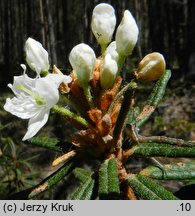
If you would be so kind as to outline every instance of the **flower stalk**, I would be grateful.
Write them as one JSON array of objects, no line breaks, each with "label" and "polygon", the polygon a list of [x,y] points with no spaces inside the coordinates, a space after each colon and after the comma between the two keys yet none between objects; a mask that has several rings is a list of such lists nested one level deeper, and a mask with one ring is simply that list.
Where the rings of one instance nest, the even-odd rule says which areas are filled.
[{"label": "flower stalk", "polygon": [[89,85],[85,85],[83,88],[83,91],[86,98],[90,107],[90,108],[94,108],[95,106],[93,100],[93,98],[91,94],[90,87]]}]

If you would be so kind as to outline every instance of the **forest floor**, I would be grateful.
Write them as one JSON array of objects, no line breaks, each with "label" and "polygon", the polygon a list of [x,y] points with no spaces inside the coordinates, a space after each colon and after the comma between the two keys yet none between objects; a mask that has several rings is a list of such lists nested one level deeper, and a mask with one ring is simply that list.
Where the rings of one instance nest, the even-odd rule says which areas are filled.
[{"label": "forest floor", "polygon": [[[8,194],[14,191],[23,190],[33,185],[54,171],[50,164],[57,155],[57,154],[39,147],[35,147],[27,143],[20,142],[26,130],[27,122],[21,120],[7,113],[3,109],[3,105],[8,94],[6,92],[0,99],[0,131],[1,133],[0,137],[1,141],[0,146],[0,177],[3,176],[4,182],[0,182],[0,199],[3,198],[3,194]],[[175,87],[167,89],[166,95],[160,105],[152,116],[148,123],[141,129],[140,133],[147,136],[152,135],[162,135],[172,137],[181,138],[187,140],[195,140],[195,85],[191,84],[186,84],[179,87]],[[67,122],[64,127],[63,121],[56,117],[52,116],[47,124],[41,131],[39,135],[54,137],[62,138],[74,131]],[[41,196],[42,199],[64,199],[67,195],[67,189],[64,193],[58,192],[67,187],[68,181],[65,181],[58,186],[56,190],[52,190]],[[127,166],[128,170],[132,172],[136,172],[148,165],[152,163],[149,159],[144,160],[140,159],[132,159]],[[164,182],[163,184],[173,192],[177,191],[181,186],[185,184],[184,182],[173,182]],[[6,162],[10,167],[5,169],[5,164],[2,160],[1,150],[5,150],[10,159],[17,161],[17,165],[13,166],[14,162]],[[163,164],[175,161],[179,162],[187,159],[157,158]],[[147,97],[147,91],[144,87],[140,89],[140,95],[137,102],[141,101],[143,97]],[[73,189],[75,185],[69,185],[69,190]],[[5,142],[9,147],[3,146],[3,142]],[[17,168],[17,172],[13,170]]]}]

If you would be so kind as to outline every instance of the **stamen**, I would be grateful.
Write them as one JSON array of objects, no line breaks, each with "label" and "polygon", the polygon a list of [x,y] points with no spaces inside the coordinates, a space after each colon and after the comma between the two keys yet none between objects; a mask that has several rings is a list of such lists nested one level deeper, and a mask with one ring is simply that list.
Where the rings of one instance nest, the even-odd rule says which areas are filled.
[{"label": "stamen", "polygon": [[32,93],[29,89],[28,89],[23,86],[24,85],[18,84],[16,87],[21,90],[28,94],[29,95],[33,97],[34,97],[33,91]]},{"label": "stamen", "polygon": [[23,76],[26,72],[26,65],[24,64],[20,64],[20,65],[23,69]]},{"label": "stamen", "polygon": [[35,95],[34,98],[38,106],[39,105],[45,105],[46,103],[44,97],[42,97],[40,98],[39,96]]},{"label": "stamen", "polygon": [[24,85],[18,84],[16,87],[21,90],[23,91],[34,98],[38,106],[39,105],[45,105],[46,103],[44,97],[40,97],[34,93],[32,92],[28,89],[23,86]]}]

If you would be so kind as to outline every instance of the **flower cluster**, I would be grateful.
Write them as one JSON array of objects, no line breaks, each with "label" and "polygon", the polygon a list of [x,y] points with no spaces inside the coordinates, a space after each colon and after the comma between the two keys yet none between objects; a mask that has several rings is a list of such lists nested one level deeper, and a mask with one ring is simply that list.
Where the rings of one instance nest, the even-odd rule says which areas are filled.
[{"label": "flower cluster", "polygon": [[[138,33],[139,33],[137,25],[131,13],[127,9],[124,13],[124,15],[116,31],[115,41],[111,42],[115,28],[116,24],[115,9],[110,5],[105,3],[101,3],[94,8],[92,16],[91,28],[94,35],[101,47],[103,60],[102,58],[100,69],[100,83],[102,88],[105,89],[111,88],[113,85],[116,77],[119,72],[120,65],[126,57],[130,55],[136,44],[138,37]],[[70,54],[70,62],[79,81],[83,84],[87,82],[93,78],[93,71],[95,64],[95,55],[92,49],[87,45],[82,43],[73,48]],[[85,73],[82,72],[85,71]]]},{"label": "flower cluster", "polygon": [[[47,52],[40,43],[29,37],[25,44],[26,60],[28,66],[37,73],[35,78],[30,78],[26,73],[26,65],[21,65],[24,70],[23,75],[14,77],[14,83],[8,85],[15,95],[12,99],[8,98],[4,106],[5,110],[23,119],[29,119],[28,130],[23,139],[24,140],[29,139],[37,134],[38,131],[46,124],[51,108],[71,122],[79,131],[72,139],[72,143],[76,146],[82,149],[92,149],[93,154],[97,154],[112,149],[116,142],[116,124],[120,109],[124,91],[122,84],[122,78],[120,75],[120,71],[126,59],[132,52],[137,42],[139,31],[135,20],[130,12],[126,10],[120,23],[116,30],[115,40],[112,41],[116,25],[115,9],[110,4],[101,3],[94,8],[92,16],[91,27],[93,33],[97,41],[101,48],[101,56],[97,57],[91,47],[83,43],[77,45],[70,51],[69,60],[73,70],[69,76],[64,75],[54,64],[53,73],[49,73],[50,66]],[[135,79],[142,81],[156,80],[165,72],[165,64],[163,56],[158,53],[151,53],[144,58],[140,63],[135,73]],[[67,103],[64,107],[55,106],[59,99],[59,90],[63,93]],[[137,83],[133,82],[129,86],[134,89]]]}]

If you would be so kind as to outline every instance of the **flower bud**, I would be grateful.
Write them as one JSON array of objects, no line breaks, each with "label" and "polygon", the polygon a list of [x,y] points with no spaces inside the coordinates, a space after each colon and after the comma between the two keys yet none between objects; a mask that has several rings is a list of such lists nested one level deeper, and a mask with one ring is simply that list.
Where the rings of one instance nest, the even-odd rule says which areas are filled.
[{"label": "flower bud", "polygon": [[98,4],[94,9],[93,12],[91,25],[92,31],[97,40],[100,45],[104,44],[108,44],[111,41],[113,33],[115,28],[116,22],[115,12],[114,8],[110,5],[105,3],[100,3],[102,4]]},{"label": "flower bud", "polygon": [[35,40],[29,37],[25,43],[26,61],[31,69],[36,72],[39,73],[42,71],[48,71],[50,66],[49,63],[48,56],[48,52],[43,48],[42,44]]},{"label": "flower bud", "polygon": [[115,60],[117,63],[119,56],[119,55],[117,51],[116,50],[116,41],[114,41],[110,43],[105,52],[105,56],[106,54],[110,54],[113,60]]},{"label": "flower bud", "polygon": [[124,15],[120,24],[117,29],[116,34],[116,44],[117,50],[120,55],[127,56],[131,54],[136,44],[138,37],[139,30],[138,29],[136,22],[131,13],[127,10],[125,10]]},{"label": "flower bud", "polygon": [[163,55],[157,52],[153,52],[153,53],[146,55],[141,61],[138,66],[138,68],[136,72],[135,71],[135,75],[138,80],[145,81],[153,81],[159,79],[161,76],[165,71],[166,65]]},{"label": "flower bud", "polygon": [[114,83],[118,69],[118,67],[116,61],[112,59],[110,54],[107,54],[105,57],[101,67],[100,76],[100,82],[101,86],[103,89],[107,89],[112,87]]},{"label": "flower bud", "polygon": [[75,74],[81,85],[87,85],[90,79],[91,80],[93,76],[93,71],[96,60],[96,57],[94,52],[91,47],[83,43],[76,45],[71,51],[69,57],[70,64],[71,64]]}]

